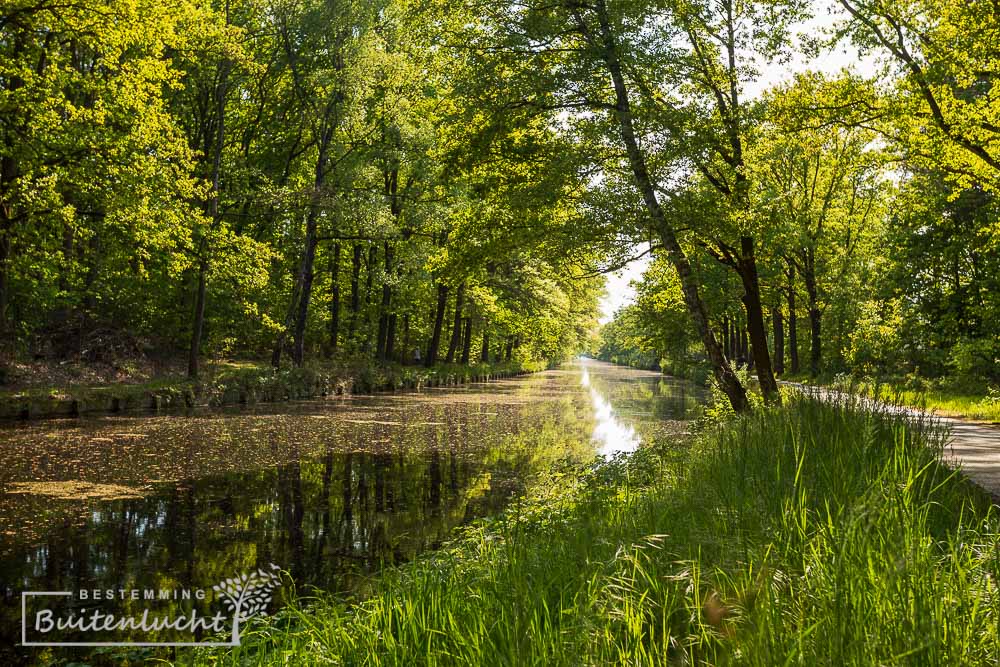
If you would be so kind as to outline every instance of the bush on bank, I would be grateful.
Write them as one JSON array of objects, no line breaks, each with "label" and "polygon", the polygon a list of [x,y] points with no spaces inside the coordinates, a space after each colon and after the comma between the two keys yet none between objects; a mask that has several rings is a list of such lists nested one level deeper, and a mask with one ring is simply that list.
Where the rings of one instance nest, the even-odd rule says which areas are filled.
[{"label": "bush on bank", "polygon": [[994,664],[1000,656],[997,635],[1000,606],[996,582],[1000,557],[996,520],[986,496],[938,461],[944,434],[929,422],[908,423],[898,415],[863,410],[853,403],[828,404],[800,397],[779,408],[705,427],[689,447],[659,442],[628,458],[598,464],[557,484],[539,483],[539,492],[498,518],[475,525],[449,547],[378,578],[364,600],[341,600],[325,594],[246,630],[243,647],[227,652],[204,650],[194,655],[195,664],[505,665],[658,664],[838,665],[905,664],[938,665]]}]

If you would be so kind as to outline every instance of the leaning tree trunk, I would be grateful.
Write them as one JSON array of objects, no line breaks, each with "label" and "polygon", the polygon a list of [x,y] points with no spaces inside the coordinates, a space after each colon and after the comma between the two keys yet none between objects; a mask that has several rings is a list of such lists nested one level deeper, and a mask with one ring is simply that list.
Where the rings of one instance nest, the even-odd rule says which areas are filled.
[{"label": "leaning tree trunk", "polygon": [[433,332],[424,363],[425,367],[431,368],[437,361],[445,313],[447,306],[447,298],[449,290],[448,286],[439,282],[437,286],[438,297]]},{"label": "leaning tree trunk", "polygon": [[295,314],[297,310],[298,293],[300,288],[300,281],[297,274],[290,299],[287,313],[284,322],[284,328],[278,335],[272,352],[271,365],[275,368],[280,367],[281,358],[284,348],[287,332],[293,330]]},{"label": "leaning tree trunk", "polygon": [[305,242],[299,281],[300,285],[293,339],[292,357],[295,365],[301,367],[304,362],[304,340],[314,277],[314,265],[318,239],[318,222],[321,211],[320,197],[324,187],[327,174],[328,153],[333,137],[333,127],[327,117],[319,140],[318,151],[315,168],[313,190],[306,222]]},{"label": "leaning tree trunk", "polygon": [[[295,365],[301,367],[304,363],[304,343],[314,278],[315,257],[318,244],[318,223],[321,211],[321,197],[327,176],[328,153],[333,137],[333,128],[329,115],[324,120],[323,130],[318,140],[318,151],[315,166],[313,186],[306,221],[306,227],[302,257],[290,309],[295,314],[292,326],[292,358]],[[272,357],[272,363],[276,368],[280,363],[284,336],[280,335]]]},{"label": "leaning tree trunk", "polygon": [[[639,146],[635,133],[629,97],[616,44],[604,0],[597,0],[597,6],[602,46],[601,55],[613,83],[616,101],[615,112],[635,181],[642,194],[645,205],[659,235],[668,259],[674,267],[680,280],[684,300],[710,360],[717,383],[726,395],[735,411],[743,412],[749,409],[746,391],[733,371],[710,327],[707,310],[699,292],[699,286],[688,259],[677,238],[676,233],[663,211],[656,194],[657,189],[647,168],[645,156]],[[587,31],[585,24],[582,29]]]},{"label": "leaning tree trunk", "polygon": [[[393,250],[392,244],[387,239],[384,243],[384,268],[385,274],[382,290],[382,300],[380,308],[379,328],[376,355],[380,362],[385,362],[392,359],[395,343],[396,314],[392,305],[393,290],[392,286]],[[398,168],[383,170],[384,188],[384,193],[389,203],[390,211],[398,227],[402,210],[401,201],[397,196],[398,190]],[[401,267],[397,274],[401,276]],[[404,232],[404,239],[408,236]]]},{"label": "leaning tree trunk", "polygon": [[464,282],[458,286],[455,302],[455,307],[451,337],[449,347],[446,358],[446,363],[453,363],[455,355],[458,349],[462,326],[462,314],[465,286]]},{"label": "leaning tree trunk", "polygon": [[762,394],[767,402],[780,403],[780,395],[771,364],[767,341],[767,335],[759,289],[759,281],[755,259],[753,238],[741,237],[741,256],[739,260],[740,275],[743,282],[745,293],[743,299],[747,315],[747,325],[753,360]]}]

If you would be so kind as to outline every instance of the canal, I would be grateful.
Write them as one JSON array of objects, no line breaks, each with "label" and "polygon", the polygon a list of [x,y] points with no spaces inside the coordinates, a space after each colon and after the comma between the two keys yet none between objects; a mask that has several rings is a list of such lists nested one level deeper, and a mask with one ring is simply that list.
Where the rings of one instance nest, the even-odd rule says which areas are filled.
[{"label": "canal", "polygon": [[357,396],[170,415],[114,415],[0,425],[0,581],[4,602],[0,628],[0,664],[33,663],[55,655],[21,647],[21,596],[24,591],[208,588],[227,577],[273,563],[288,571],[301,594],[312,587],[341,592],[360,591],[380,568],[407,561],[423,551],[438,547],[458,526],[499,511],[522,494],[539,473],[567,463],[581,463],[629,451],[654,438],[679,437],[701,411],[702,390],[656,373],[621,368],[586,359],[561,368],[512,380],[411,393]]}]

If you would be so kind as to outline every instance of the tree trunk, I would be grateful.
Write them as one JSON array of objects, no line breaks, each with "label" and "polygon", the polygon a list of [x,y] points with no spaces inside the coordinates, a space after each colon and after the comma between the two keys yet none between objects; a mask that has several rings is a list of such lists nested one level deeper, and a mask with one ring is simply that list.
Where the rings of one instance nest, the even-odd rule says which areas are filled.
[{"label": "tree trunk", "polygon": [[318,144],[318,153],[315,166],[313,190],[306,222],[305,244],[300,274],[297,310],[293,339],[292,357],[295,365],[301,367],[304,362],[304,339],[314,277],[314,265],[318,239],[318,222],[321,211],[320,197],[322,193],[327,173],[328,151],[333,138],[333,128],[328,117],[324,122],[323,129]]},{"label": "tree trunk", "polygon": [[726,355],[728,359],[732,360],[731,348],[729,348],[730,337],[729,332],[729,321],[728,317],[723,317],[721,325],[720,338]]},{"label": "tree trunk", "polygon": [[370,319],[372,295],[374,283],[374,273],[376,268],[377,258],[377,245],[373,243],[369,246],[367,262],[365,293],[365,341],[362,348],[363,353],[370,353],[371,347],[372,329]]},{"label": "tree trunk", "polygon": [[337,352],[339,332],[340,316],[340,287],[339,283],[340,265],[341,246],[339,242],[333,244],[333,246],[330,262],[331,290],[330,313],[329,332],[328,357],[334,356]]},{"label": "tree trunk", "polygon": [[455,302],[455,307],[451,337],[449,347],[446,358],[446,363],[453,363],[456,353],[458,349],[462,326],[462,314],[465,286],[464,282],[458,286]]},{"label": "tree trunk", "polygon": [[774,307],[772,311],[774,350],[774,369],[776,374],[780,375],[784,374],[784,333],[783,316],[781,311],[780,298],[778,302]]},{"label": "tree trunk", "polygon": [[759,281],[754,252],[753,238],[744,236],[741,240],[741,256],[739,260],[740,272],[745,292],[743,300],[747,314],[747,322],[753,361],[761,391],[767,403],[780,403],[780,395],[772,367],[767,342],[767,335],[760,295]]},{"label": "tree trunk", "polygon": [[461,358],[461,364],[468,365],[470,360],[472,329],[472,317],[465,317],[465,330],[463,338],[463,346]]},{"label": "tree trunk", "polygon": [[304,339],[312,288],[314,277],[314,267],[315,255],[318,242],[317,227],[319,210],[318,203],[313,205],[307,219],[305,245],[301,270],[301,286],[299,294],[293,339],[292,359],[295,365],[301,367],[304,362]]},{"label": "tree trunk", "polygon": [[297,308],[298,295],[300,287],[300,282],[297,274],[290,299],[288,310],[284,322],[284,328],[278,335],[272,353],[271,365],[275,368],[279,368],[287,333],[293,328],[295,315]]},{"label": "tree trunk", "polygon": [[[2,133],[4,148],[0,157],[0,366],[4,367],[13,360],[16,344],[15,333],[11,325],[8,311],[11,299],[11,272],[12,236],[14,232],[15,222],[19,214],[15,209],[13,200],[15,183],[20,176],[20,169],[15,150],[17,133],[11,128],[6,128]],[[14,68],[6,83],[6,90],[13,94],[10,99],[17,99],[16,91],[24,86],[24,80],[16,73],[18,68]],[[13,37],[12,62],[17,62],[17,58],[25,48],[25,41],[20,31]]]},{"label": "tree trunk", "polygon": [[729,320],[729,358],[734,361],[740,357],[740,351],[739,340],[737,337],[739,330],[738,318],[732,317]]},{"label": "tree trunk", "polygon": [[[635,134],[629,97],[618,53],[618,49],[610,24],[604,0],[597,0],[597,6],[603,50],[601,54],[613,84],[616,98],[615,112],[636,184],[642,193],[644,202],[670,261],[678,274],[686,306],[696,327],[712,366],[716,381],[736,412],[744,412],[750,409],[745,390],[733,371],[710,327],[707,310],[699,292],[699,286],[688,259],[677,238],[676,233],[663,211],[657,198],[656,187],[646,165],[645,156],[639,146]],[[586,31],[586,26],[580,26]]]},{"label": "tree trunk", "polygon": [[101,247],[101,238],[95,231],[85,247],[80,248],[80,260],[88,259],[88,266],[84,282],[83,306],[85,319],[93,318],[97,303],[97,296],[94,289],[100,270],[102,248]]},{"label": "tree trunk", "polygon": [[790,372],[794,374],[800,372],[800,365],[797,334],[795,271],[794,265],[789,262],[786,274],[788,278],[787,297],[788,309],[789,313],[788,320],[788,342],[789,350]]},{"label": "tree trunk", "polygon": [[449,290],[448,286],[439,282],[437,286],[437,291],[438,295],[436,311],[432,336],[424,363],[425,367],[430,368],[437,362],[438,353],[445,314],[447,307],[447,298]]},{"label": "tree trunk", "polygon": [[810,326],[811,341],[810,352],[810,374],[814,377],[818,376],[820,372],[822,359],[821,320],[821,313],[818,302],[818,291],[815,273],[815,265],[812,251],[810,250],[807,256],[803,273],[803,277],[808,299],[808,311]]},{"label": "tree trunk", "polygon": [[489,363],[489,356],[490,338],[489,333],[485,326],[484,327],[482,342],[482,346],[480,356],[480,361],[483,363]]},{"label": "tree trunk", "polygon": [[189,379],[197,379],[199,372],[199,358],[205,312],[207,280],[207,262],[203,259],[199,264],[198,276],[192,334],[190,345],[187,374]]},{"label": "tree trunk", "polygon": [[[10,237],[13,226],[9,202],[0,202],[0,256],[0,365],[6,366],[12,360],[14,355],[15,343],[8,317],[8,307],[10,299],[10,269],[11,241]],[[8,158],[4,158],[5,164]]]},{"label": "tree trunk", "polygon": [[504,356],[504,360],[509,362],[512,358],[514,342],[514,336],[510,336],[508,337]]},{"label": "tree trunk", "polygon": [[376,347],[376,358],[383,363],[391,353],[387,353],[389,332],[389,324],[392,293],[391,279],[392,257],[392,248],[388,241],[384,243],[384,279],[382,287],[382,298],[380,306],[380,313]]},{"label": "tree trunk", "polygon": [[[357,329],[360,307],[360,276],[363,248],[361,244],[354,244],[353,249],[351,283],[351,321],[349,327],[349,337],[352,343]],[[349,349],[354,349],[353,346]]]},{"label": "tree trunk", "polygon": [[[221,168],[225,137],[226,103],[229,69],[228,59],[220,63],[219,82],[216,92],[216,134],[214,142],[212,173],[212,188],[207,208],[214,227],[220,219],[219,203],[219,194],[221,183]],[[208,249],[203,236],[199,248],[201,255],[199,265],[194,317],[188,364],[188,378],[197,379],[199,372],[199,358],[203,332],[206,303],[208,260],[206,256]],[[226,22],[228,22],[228,3],[226,9]]]},{"label": "tree trunk", "polygon": [[410,352],[410,314],[404,314],[403,337],[403,344],[401,354],[401,363],[406,363],[411,360],[409,359]]},{"label": "tree trunk", "polygon": [[386,336],[385,360],[391,360],[395,352],[395,339],[397,324],[397,313],[390,313],[388,321],[388,330]]}]

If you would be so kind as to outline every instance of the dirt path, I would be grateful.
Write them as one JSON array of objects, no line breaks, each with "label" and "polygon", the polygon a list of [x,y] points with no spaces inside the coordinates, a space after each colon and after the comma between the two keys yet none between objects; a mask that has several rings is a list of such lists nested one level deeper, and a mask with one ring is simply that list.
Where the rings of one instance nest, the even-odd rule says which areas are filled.
[{"label": "dirt path", "polygon": [[[1000,500],[1000,427],[978,423],[951,417],[946,417],[905,407],[879,405],[892,410],[917,416],[929,416],[948,428],[950,432],[950,437],[944,453],[945,462],[950,466],[960,469],[966,476],[993,496],[995,500]],[[784,385],[795,387],[809,394],[832,398],[846,397],[846,393],[835,390],[790,382],[780,382]],[[861,401],[875,404],[869,398]]]}]

